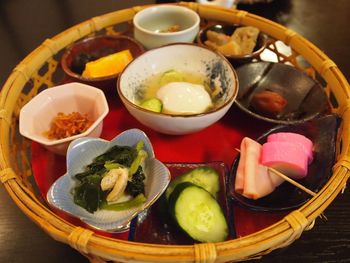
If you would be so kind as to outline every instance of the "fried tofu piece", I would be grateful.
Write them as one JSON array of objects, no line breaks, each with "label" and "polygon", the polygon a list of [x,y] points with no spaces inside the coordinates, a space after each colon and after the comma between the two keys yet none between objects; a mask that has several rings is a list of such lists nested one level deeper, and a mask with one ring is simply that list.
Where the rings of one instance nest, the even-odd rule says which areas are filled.
[{"label": "fried tofu piece", "polygon": [[208,40],[214,43],[218,46],[224,45],[225,44],[231,40],[230,36],[210,30],[207,31],[207,36]]},{"label": "fried tofu piece", "polygon": [[217,50],[219,46],[214,42],[210,41],[211,40],[206,40],[204,43],[205,45],[214,50]]},{"label": "fried tofu piece", "polygon": [[231,36],[225,34],[210,30],[207,31],[207,40],[205,41],[205,45],[227,56],[236,55],[244,55],[252,53],[256,45],[257,40],[259,33],[259,29],[255,27],[249,26],[244,27],[238,27]]},{"label": "fried tofu piece", "polygon": [[229,42],[225,44],[218,47],[217,49],[221,54],[229,56],[232,55],[240,55],[242,51],[241,52],[241,48],[236,42],[232,41],[229,41]]},{"label": "fried tofu piece", "polygon": [[236,43],[240,46],[240,55],[243,55],[252,53],[256,44],[259,33],[259,29],[255,27],[249,26],[245,26],[247,27],[240,27],[235,30],[231,37],[231,40]]}]

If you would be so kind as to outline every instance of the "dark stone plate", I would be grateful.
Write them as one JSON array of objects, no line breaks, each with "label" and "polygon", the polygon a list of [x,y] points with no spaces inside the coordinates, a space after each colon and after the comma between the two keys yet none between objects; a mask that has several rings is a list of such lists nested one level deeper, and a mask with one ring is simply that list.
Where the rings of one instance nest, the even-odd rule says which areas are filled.
[{"label": "dark stone plate", "polygon": [[[262,62],[256,62],[242,65],[236,70],[239,82],[239,92],[236,101],[236,105],[245,112],[254,117],[269,122],[281,124],[291,124],[304,122],[329,111],[329,102],[322,86],[303,72],[292,66],[280,63]],[[278,115],[270,116],[256,110],[251,105],[251,101],[255,93],[260,92],[265,90],[272,91],[277,93],[286,99],[287,104],[283,111]]]},{"label": "dark stone plate", "polygon": [[[292,132],[301,134],[310,139],[313,143],[313,161],[308,168],[308,175],[298,182],[312,191],[317,192],[323,187],[332,175],[332,169],[335,159],[337,131],[339,123],[339,118],[335,115],[328,115],[304,123],[293,125],[282,125],[272,129],[260,137],[257,141],[262,144],[266,141],[268,135],[272,133],[283,132]],[[309,200],[311,196],[288,182],[283,183],[267,196],[256,200],[246,198],[234,191],[234,186],[237,168],[239,160],[239,155],[234,161],[232,166],[231,173],[229,177],[229,195],[240,204],[253,210],[260,211],[280,211],[293,209],[302,205]]]}]

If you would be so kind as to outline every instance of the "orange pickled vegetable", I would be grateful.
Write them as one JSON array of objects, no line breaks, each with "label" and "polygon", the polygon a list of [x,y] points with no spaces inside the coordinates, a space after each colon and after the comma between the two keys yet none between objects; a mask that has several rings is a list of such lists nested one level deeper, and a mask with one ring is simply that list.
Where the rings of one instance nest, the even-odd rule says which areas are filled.
[{"label": "orange pickled vegetable", "polygon": [[92,124],[93,122],[88,118],[87,114],[82,115],[78,112],[74,112],[66,114],[59,112],[56,117],[52,120],[50,128],[48,131],[44,132],[44,134],[47,138],[52,140],[57,139],[61,139],[65,138],[85,132]]},{"label": "orange pickled vegetable", "polygon": [[119,52],[118,52],[87,63],[86,62],[85,69],[82,74],[83,77],[90,78],[95,78],[108,76],[120,73],[124,69],[127,64],[131,62],[133,58],[131,52],[128,50],[124,50]]}]

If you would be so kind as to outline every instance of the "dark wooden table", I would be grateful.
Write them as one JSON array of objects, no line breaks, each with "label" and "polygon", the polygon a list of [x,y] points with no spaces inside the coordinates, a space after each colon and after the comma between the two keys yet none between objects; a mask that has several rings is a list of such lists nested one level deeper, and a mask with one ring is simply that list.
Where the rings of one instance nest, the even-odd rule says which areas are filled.
[{"label": "dark wooden table", "polygon": [[[2,86],[12,69],[32,50],[46,39],[55,35],[69,27],[97,15],[132,6],[152,3],[156,1],[136,0],[127,1],[109,0],[100,1],[92,0],[77,0],[73,1],[59,0],[34,0],[28,1],[22,0],[12,1],[1,0],[0,5],[0,55],[0,85]],[[346,77],[350,80],[350,31],[349,22],[350,0],[276,0],[269,4],[239,5],[238,8],[250,11],[278,22],[294,30],[308,39],[321,49],[335,62]],[[69,246],[55,241],[27,218],[16,206],[2,186],[0,186],[0,262],[53,262],[86,262],[87,260]],[[318,219],[314,228],[310,231],[303,234],[301,238],[287,248],[276,251],[263,258],[261,262],[350,262],[350,191],[346,190],[344,194],[337,197],[326,211],[327,221]]]}]

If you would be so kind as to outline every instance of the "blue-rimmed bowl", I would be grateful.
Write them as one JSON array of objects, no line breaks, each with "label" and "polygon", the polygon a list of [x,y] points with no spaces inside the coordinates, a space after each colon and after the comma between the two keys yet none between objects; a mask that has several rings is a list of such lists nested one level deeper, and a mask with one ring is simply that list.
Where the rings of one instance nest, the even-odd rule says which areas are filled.
[{"label": "blue-rimmed bowl", "polygon": [[[119,77],[117,85],[118,93],[127,110],[141,123],[159,132],[168,134],[179,135],[193,133],[201,130],[211,125],[222,118],[229,109],[235,100],[238,93],[238,81],[236,73],[231,64],[221,55],[207,48],[187,43],[179,43],[160,47],[146,52],[131,62],[124,70]],[[187,75],[202,76],[205,82],[209,84],[210,88],[215,86],[220,91],[216,97],[214,106],[209,110],[202,113],[190,114],[175,114],[160,112],[156,112],[140,107],[138,102],[144,100],[144,96],[147,92],[147,82],[153,77],[169,71],[185,72]]]},{"label": "blue-rimmed bowl", "polygon": [[[77,139],[70,144],[67,155],[67,173],[59,178],[50,188],[47,194],[47,199],[50,205],[71,215],[78,218],[92,228],[109,232],[121,232],[127,230],[130,222],[132,218],[155,202],[165,190],[170,180],[170,173],[166,166],[155,158],[154,152],[151,143],[145,133],[137,129],[130,129],[120,134],[110,141],[108,141],[98,138],[91,138],[89,137]],[[83,171],[86,165],[90,164],[94,158],[105,152],[114,145],[125,146],[135,146],[141,139],[144,143],[144,149],[149,154],[143,165],[143,169],[146,177],[145,182],[145,190],[146,202],[139,206],[131,209],[120,211],[115,211],[99,210],[91,214],[83,208],[74,203],[72,191],[78,182],[74,177],[74,175]]]}]

